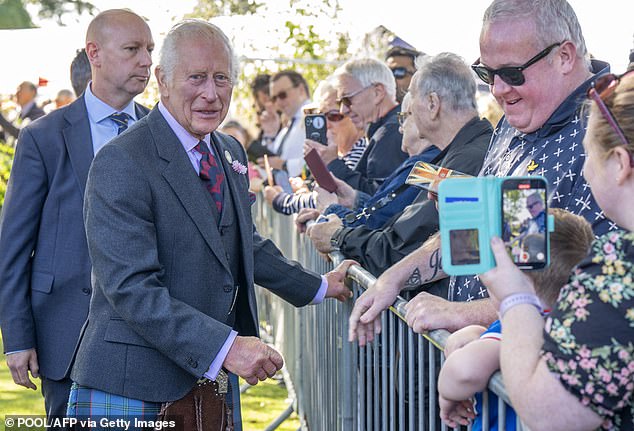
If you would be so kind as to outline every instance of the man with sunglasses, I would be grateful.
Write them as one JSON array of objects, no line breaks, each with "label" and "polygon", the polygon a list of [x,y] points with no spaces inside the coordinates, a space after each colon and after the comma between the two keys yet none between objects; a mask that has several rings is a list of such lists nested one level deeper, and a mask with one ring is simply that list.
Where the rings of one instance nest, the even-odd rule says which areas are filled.
[{"label": "man with sunglasses", "polygon": [[[608,64],[590,59],[574,9],[564,0],[494,0],[485,13],[480,38],[480,58],[472,67],[479,77],[491,86],[491,91],[506,115],[496,129],[480,174],[502,176],[543,175],[549,182],[548,205],[565,209],[585,217],[592,225],[597,236],[617,227],[598,207],[582,174],[584,156],[581,144],[585,132],[583,106],[587,90],[595,79],[607,72]],[[496,317],[495,309],[488,298],[487,290],[474,275],[451,278],[449,290],[449,301],[423,293],[414,298],[408,307],[407,322],[417,331],[445,328],[452,331],[470,324],[489,325]],[[382,274],[375,284],[356,303],[350,319],[350,339],[358,338],[363,343],[373,340],[378,314],[393,302],[404,284],[427,283],[446,276],[430,259],[441,245],[435,237]]]},{"label": "man with sunglasses", "polygon": [[407,93],[412,77],[416,71],[415,61],[417,57],[424,54],[415,50],[399,46],[393,46],[386,52],[386,64],[391,70],[395,80],[397,89],[396,97],[398,102],[402,104],[403,96]]},{"label": "man with sunglasses", "polygon": [[349,61],[336,70],[334,75],[338,101],[341,113],[346,114],[359,129],[365,129],[368,145],[355,170],[349,169],[341,159],[334,160],[328,164],[328,169],[337,177],[355,189],[368,194],[373,195],[382,183],[408,156],[401,148],[402,135],[399,131],[399,125],[397,115],[401,107],[396,101],[396,87],[392,72],[384,63],[374,59],[367,58]]},{"label": "man with sunglasses", "polygon": [[[286,170],[290,176],[299,176],[304,165],[303,154],[303,146],[305,138],[305,130],[302,107],[309,102],[309,90],[306,81],[301,74],[292,70],[284,70],[275,74],[270,80],[270,97],[277,111],[281,112],[286,125],[280,131],[272,142],[267,143],[267,149],[275,153],[278,157],[268,157],[269,162],[272,168]],[[264,159],[262,158],[257,160],[260,166],[264,168]]]}]

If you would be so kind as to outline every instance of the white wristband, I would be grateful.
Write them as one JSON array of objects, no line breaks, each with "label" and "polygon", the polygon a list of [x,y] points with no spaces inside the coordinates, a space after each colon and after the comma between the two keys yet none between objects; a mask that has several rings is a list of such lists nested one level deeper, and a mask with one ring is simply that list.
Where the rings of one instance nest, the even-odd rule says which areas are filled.
[{"label": "white wristband", "polygon": [[499,311],[500,318],[503,318],[504,314],[510,309],[518,305],[529,304],[535,306],[541,315],[543,309],[541,303],[539,299],[536,295],[528,293],[515,293],[517,294],[512,294],[503,299],[500,304]]}]

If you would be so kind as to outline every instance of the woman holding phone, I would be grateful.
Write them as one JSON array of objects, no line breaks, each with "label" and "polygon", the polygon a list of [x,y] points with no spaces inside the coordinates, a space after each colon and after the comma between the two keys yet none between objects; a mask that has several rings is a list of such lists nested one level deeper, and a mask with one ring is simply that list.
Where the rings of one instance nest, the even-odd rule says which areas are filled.
[{"label": "woman holding phone", "polygon": [[532,429],[582,430],[595,428],[633,430],[634,352],[634,181],[634,71],[619,77],[611,74],[599,77],[588,93],[590,113],[584,145],[586,157],[584,172],[593,194],[604,214],[622,228],[613,230],[595,240],[588,256],[576,268],[563,288],[556,305],[545,322],[541,315],[533,284],[510,260],[500,238],[494,238],[491,243],[498,267],[480,276],[492,297],[499,301],[503,331],[501,366],[506,388],[513,405],[522,420]]}]

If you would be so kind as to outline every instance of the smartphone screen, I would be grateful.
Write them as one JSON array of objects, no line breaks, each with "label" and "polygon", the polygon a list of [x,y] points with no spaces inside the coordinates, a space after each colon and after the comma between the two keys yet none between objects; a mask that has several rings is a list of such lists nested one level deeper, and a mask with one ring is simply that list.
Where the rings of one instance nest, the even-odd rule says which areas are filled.
[{"label": "smartphone screen", "polygon": [[502,238],[509,254],[515,264],[522,269],[537,269],[545,267],[547,262],[547,201],[546,184],[544,179],[507,179],[502,184]]},{"label": "smartphone screen", "polygon": [[326,119],[325,115],[321,114],[309,114],[305,116],[305,117],[306,138],[313,140],[327,146],[327,126]]}]

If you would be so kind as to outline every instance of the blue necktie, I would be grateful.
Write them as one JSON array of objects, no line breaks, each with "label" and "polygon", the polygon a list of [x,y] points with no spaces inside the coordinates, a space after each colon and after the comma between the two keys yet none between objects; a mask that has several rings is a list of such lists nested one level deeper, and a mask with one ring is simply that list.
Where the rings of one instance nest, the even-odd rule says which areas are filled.
[{"label": "blue necktie", "polygon": [[114,113],[109,116],[109,118],[113,120],[117,126],[118,128],[117,132],[118,136],[120,134],[127,129],[128,125],[128,121],[132,118],[129,114],[122,112],[118,113]]}]

